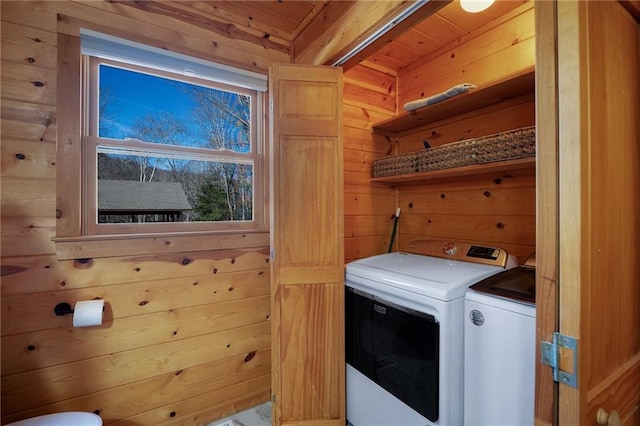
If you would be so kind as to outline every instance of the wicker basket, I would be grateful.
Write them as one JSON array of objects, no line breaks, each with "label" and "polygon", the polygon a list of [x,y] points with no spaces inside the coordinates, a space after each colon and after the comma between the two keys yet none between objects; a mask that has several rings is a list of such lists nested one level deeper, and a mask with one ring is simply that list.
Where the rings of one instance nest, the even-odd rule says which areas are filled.
[{"label": "wicker basket", "polygon": [[422,151],[381,158],[373,162],[373,177],[383,177],[474,165],[535,156],[535,127],[531,126],[500,133],[443,145]]}]

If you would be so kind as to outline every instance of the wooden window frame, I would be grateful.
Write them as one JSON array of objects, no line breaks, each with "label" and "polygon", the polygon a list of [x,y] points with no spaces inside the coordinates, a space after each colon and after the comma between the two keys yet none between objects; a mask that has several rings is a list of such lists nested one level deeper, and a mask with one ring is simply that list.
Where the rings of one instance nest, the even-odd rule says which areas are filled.
[{"label": "wooden window frame", "polygon": [[[84,183],[86,151],[84,136],[88,123],[84,111],[87,88],[83,86],[83,69],[80,42],[80,26],[92,28],[84,22],[67,17],[60,17],[58,32],[57,67],[57,110],[58,120],[56,176],[56,236],[52,239],[56,244],[56,253],[59,260],[99,257],[123,256],[141,254],[168,253],[179,251],[201,251],[217,249],[236,249],[269,246],[268,207],[269,203],[268,182],[268,159],[266,153],[266,124],[264,120],[267,94],[260,94],[256,100],[257,112],[254,117],[256,134],[256,159],[254,165],[254,218],[251,227],[218,226],[209,228],[173,229],[167,228],[135,233],[105,234],[90,234],[86,231],[84,214],[85,208],[84,200],[87,195]],[[138,41],[129,35],[129,40]]]}]

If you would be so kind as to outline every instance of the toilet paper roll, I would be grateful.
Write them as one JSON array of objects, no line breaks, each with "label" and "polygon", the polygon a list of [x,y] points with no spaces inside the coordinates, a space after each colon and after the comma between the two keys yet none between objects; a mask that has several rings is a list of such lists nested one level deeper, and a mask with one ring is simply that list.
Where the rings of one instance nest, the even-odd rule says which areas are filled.
[{"label": "toilet paper roll", "polygon": [[102,323],[104,306],[104,300],[77,301],[75,305],[73,316],[73,327],[82,327],[99,325]]}]

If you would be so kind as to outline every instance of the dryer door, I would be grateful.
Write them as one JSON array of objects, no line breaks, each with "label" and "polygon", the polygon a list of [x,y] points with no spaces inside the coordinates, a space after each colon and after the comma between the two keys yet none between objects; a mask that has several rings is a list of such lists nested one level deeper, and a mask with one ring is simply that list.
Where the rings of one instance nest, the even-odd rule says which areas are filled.
[{"label": "dryer door", "polygon": [[420,414],[433,422],[438,421],[439,415],[439,325],[433,316],[388,302],[378,297],[347,286],[346,296],[346,359],[347,363]]}]

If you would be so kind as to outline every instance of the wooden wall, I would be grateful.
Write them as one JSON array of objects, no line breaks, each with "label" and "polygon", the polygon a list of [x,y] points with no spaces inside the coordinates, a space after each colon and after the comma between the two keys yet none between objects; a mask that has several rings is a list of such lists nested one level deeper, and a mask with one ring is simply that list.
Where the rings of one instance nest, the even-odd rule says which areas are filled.
[{"label": "wooden wall", "polygon": [[[75,410],[99,412],[106,424],[135,425],[182,424],[200,425],[270,399],[270,325],[268,232],[257,236],[255,247],[214,250],[201,241],[200,251],[120,256],[105,242],[107,257],[58,261],[54,242],[56,215],[56,167],[66,167],[56,162],[56,49],[57,13],[102,25],[120,36],[157,40],[167,48],[266,73],[271,62],[289,62],[288,54],[217,35],[204,29],[113,2],[62,2],[2,1],[1,5],[2,33],[2,160],[1,164],[2,206],[2,343],[2,423],[51,412]],[[52,312],[55,304],[104,297],[107,307],[102,327],[71,328],[71,316],[58,317]]]},{"label": "wooden wall", "polygon": [[[393,93],[394,88],[385,91],[371,83],[371,75],[385,75],[363,67],[345,73],[345,80],[353,85],[352,93],[345,94],[347,104],[345,169],[346,177],[346,218],[345,222],[347,257],[353,259],[386,252],[392,227],[391,216],[395,210],[394,193],[401,211],[398,229],[397,246],[400,250],[415,238],[448,239],[482,243],[505,248],[516,255],[522,263],[535,249],[535,169],[479,175],[390,186],[369,183],[371,162],[382,155],[422,150],[425,138],[433,146],[535,124],[534,93],[522,95],[487,107],[444,119],[418,128],[412,133],[397,138],[368,134],[371,121],[380,120],[380,114],[374,116],[372,111],[394,113],[391,97],[395,95],[399,112],[407,101],[438,93],[456,84],[468,82],[481,86],[533,67],[535,55],[533,2],[529,2],[434,53],[397,74],[397,93]],[[351,211],[357,217],[349,217]]]},{"label": "wooden wall", "polygon": [[[2,423],[47,412],[79,410],[100,412],[106,424],[137,425],[162,424],[201,424],[269,399],[270,363],[268,235],[256,247],[168,253],[124,256],[58,261],[55,254],[56,168],[65,166],[56,162],[56,13],[113,28],[116,34],[158,40],[169,48],[265,73],[271,63],[289,61],[288,54],[217,35],[203,29],[117,3],[84,1],[72,2],[2,1],[1,5],[2,33],[2,159],[1,163],[2,205]],[[372,161],[382,155],[419,149],[425,137],[434,145],[534,123],[533,96],[518,97],[486,110],[446,119],[399,140],[371,134],[371,124],[393,116],[405,101],[421,94],[443,90],[462,75],[478,84],[533,64],[533,12],[529,6],[450,45],[399,75],[366,62],[344,73],[345,257],[348,261],[387,251],[396,206],[402,207],[398,247],[417,237],[462,239],[502,245],[523,257],[535,249],[534,171],[485,176],[395,187],[370,183]],[[103,327],[73,329],[70,317],[55,317],[52,309],[58,302],[103,298],[108,302]]]},{"label": "wooden wall", "polygon": [[371,184],[372,163],[375,158],[392,153],[394,148],[391,139],[371,133],[371,127],[373,123],[393,117],[396,110],[396,76],[392,73],[377,69],[370,65],[359,65],[344,73],[344,142],[345,220],[344,224],[345,238],[345,261],[349,261],[386,252],[393,225],[391,217],[396,211],[396,194],[393,188]]}]

